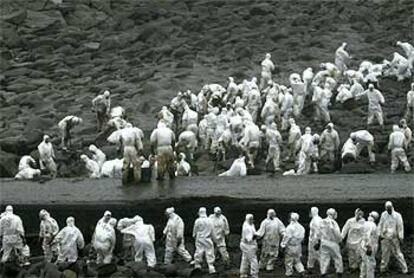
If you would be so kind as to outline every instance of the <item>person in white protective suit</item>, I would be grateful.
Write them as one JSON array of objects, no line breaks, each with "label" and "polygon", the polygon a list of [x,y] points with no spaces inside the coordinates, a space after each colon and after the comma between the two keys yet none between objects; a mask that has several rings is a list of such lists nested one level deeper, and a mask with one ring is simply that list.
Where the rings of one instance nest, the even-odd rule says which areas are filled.
[{"label": "person in white protective suit", "polygon": [[[17,173],[14,178],[17,180],[32,180],[40,176],[41,174],[41,170],[32,168],[30,166],[24,168]],[[21,160],[20,162],[22,162]]]},{"label": "person in white protective suit", "polygon": [[158,170],[157,179],[163,179],[166,172],[169,174],[170,178],[174,178],[175,168],[175,156],[173,151],[173,147],[175,143],[175,136],[174,132],[163,123],[159,122],[156,129],[151,133],[150,140],[151,144],[157,155]]},{"label": "person in white protective suit", "polygon": [[59,252],[58,254],[57,263],[75,263],[78,259],[78,249],[83,249],[85,244],[83,235],[81,231],[75,226],[75,221],[74,217],[67,217],[66,222],[67,226],[60,231],[56,236],[53,241],[53,243],[57,243]]},{"label": "person in white protective suit", "polygon": [[125,110],[123,107],[119,106],[112,108],[110,114],[110,118],[107,123],[107,126],[110,128],[114,128],[117,130],[119,130],[125,128],[128,123],[125,119]]},{"label": "person in white protective suit", "polygon": [[381,258],[380,271],[385,272],[388,266],[391,253],[394,255],[404,274],[408,272],[407,265],[403,254],[400,249],[400,243],[402,243],[404,239],[404,227],[403,220],[401,214],[395,211],[393,205],[389,200],[385,204],[385,210],[382,214],[378,226],[378,231],[381,244],[381,248],[382,252]]},{"label": "person in white protective suit", "polygon": [[289,123],[290,127],[288,135],[288,144],[287,146],[288,150],[288,154],[285,160],[295,159],[296,157],[296,153],[300,146],[300,141],[302,134],[299,126],[298,126],[293,118],[289,118]]},{"label": "person in white protective suit", "polygon": [[121,232],[122,236],[122,259],[126,261],[132,261],[135,255],[135,249],[134,244],[135,240],[134,235],[133,235],[129,233],[122,233],[123,230],[132,226],[136,223],[143,219],[138,215],[137,215],[132,218],[123,218],[119,220],[116,227],[119,232]]},{"label": "person in white protective suit", "polygon": [[346,240],[346,246],[348,257],[349,266],[352,271],[356,271],[359,267],[361,262],[361,258],[359,250],[363,236],[365,223],[365,219],[363,217],[363,212],[358,208],[355,212],[355,217],[348,219],[343,227],[341,232],[342,240]]},{"label": "person in white protective suit", "polygon": [[356,70],[346,70],[343,74],[344,76],[347,80],[349,84],[353,84],[355,82],[359,83],[363,83],[364,79],[364,75],[360,72]]},{"label": "person in white protective suit", "polygon": [[265,104],[264,104],[260,114],[262,122],[266,124],[264,125],[269,125],[280,117],[279,107],[277,103],[275,102],[273,97],[271,95],[267,95],[266,98]]},{"label": "person in white protective suit", "polygon": [[41,170],[39,169],[35,169],[30,167],[26,167],[18,172],[14,177],[14,179],[19,180],[32,180],[40,176],[41,176]]},{"label": "person in white protective suit", "polygon": [[282,117],[282,125],[281,129],[285,131],[288,127],[288,122],[292,115],[293,111],[293,97],[290,89],[282,89],[283,95],[283,100],[281,103],[281,112],[283,116]]},{"label": "person in white protective suit", "polygon": [[305,69],[302,74],[302,78],[304,83],[305,93],[306,96],[311,94],[312,92],[312,83],[314,76],[313,69],[309,67],[310,68]]},{"label": "person in white protective suit", "polygon": [[330,104],[330,100],[332,96],[332,92],[331,91],[328,87],[329,87],[326,82],[325,85],[323,89],[318,86],[315,86],[314,88],[312,101],[315,105],[315,120],[321,120],[325,122],[330,122],[330,117],[329,110],[328,108]]},{"label": "person in white protective suit", "polygon": [[26,244],[25,239],[25,233],[23,225],[21,218],[17,215],[13,213],[13,206],[7,205],[5,211],[0,219],[0,237],[2,240],[2,245],[1,249],[2,251],[1,264],[11,260],[12,252],[15,252],[15,257],[20,264],[25,260],[23,253],[23,249]]},{"label": "person in white protective suit", "polygon": [[207,147],[208,150],[211,150],[212,144],[214,147],[215,143],[214,141],[215,139],[215,133],[217,125],[217,116],[219,112],[219,109],[216,107],[212,109],[207,115],[206,121],[207,121],[206,135]]},{"label": "person in white protective suit", "polygon": [[251,121],[245,121],[244,135],[240,141],[240,144],[243,148],[249,160],[249,163],[252,168],[256,167],[255,166],[255,160],[257,156],[259,148],[260,148],[260,130],[258,126]]},{"label": "person in white protective suit", "polygon": [[260,111],[259,111],[262,106],[261,97],[259,90],[255,89],[251,89],[253,90],[249,91],[247,101],[246,107],[251,116],[252,116],[253,122],[257,123],[257,117]]},{"label": "person in white protective suit", "polygon": [[407,122],[405,119],[401,119],[399,123],[399,127],[405,136],[407,144],[407,150],[410,149],[410,145],[412,141],[412,130],[408,127]]},{"label": "person in white protective suit", "polygon": [[324,159],[326,156],[326,160],[330,161],[334,161],[335,159],[336,153],[338,152],[340,144],[340,140],[338,132],[334,129],[334,124],[329,122],[326,128],[322,133],[320,139],[320,159]]},{"label": "person in white protective suit", "polygon": [[[384,60],[383,65],[384,71],[386,76],[395,76],[397,77],[397,81],[402,81],[407,78],[410,78],[412,75],[411,68],[410,70],[409,60],[405,57],[396,52],[394,52],[392,61],[390,61]],[[413,60],[411,56],[411,58],[411,63]],[[412,64],[411,67],[412,69]]]},{"label": "person in white protective suit", "polygon": [[98,222],[95,228],[94,233],[92,237],[92,246],[97,253],[96,264],[110,264],[112,260],[113,253],[116,243],[116,235],[115,233],[116,219],[112,217],[111,211],[105,211],[104,215]]},{"label": "person in white protective suit", "polygon": [[374,143],[374,136],[366,130],[359,130],[351,133],[350,136],[356,147],[356,158],[358,158],[361,152],[364,147],[367,147],[369,157],[369,161],[372,163],[375,162],[375,155],[373,151]]},{"label": "person in white protective suit", "polygon": [[375,89],[373,84],[369,84],[368,89],[357,96],[357,98],[359,98],[366,95],[368,98],[369,105],[368,106],[368,119],[367,124],[369,125],[373,124],[374,120],[375,117],[382,128],[384,124],[383,119],[383,114],[381,105],[385,104],[385,100],[383,96],[380,91]]},{"label": "person in white protective suit", "polygon": [[89,146],[89,150],[92,154],[92,160],[93,160],[98,163],[98,164],[100,168],[101,169],[106,160],[106,154],[94,145],[92,144]]},{"label": "person in white protective suit", "polygon": [[226,171],[218,175],[221,176],[246,176],[247,174],[247,167],[245,161],[245,156],[244,156],[234,160],[229,170]]},{"label": "person in white protective suit", "polygon": [[247,214],[244,222],[242,228],[240,247],[242,254],[240,268],[240,278],[245,278],[249,277],[249,268],[250,270],[250,278],[258,278],[259,268],[257,257],[257,251],[258,247],[256,239],[257,237],[256,230],[254,224],[254,218],[252,214]]},{"label": "person in white protective suit", "polygon": [[228,81],[227,92],[226,96],[224,100],[227,104],[228,102],[233,103],[239,91],[239,86],[234,82],[234,78],[232,77],[228,77]]},{"label": "person in white protective suit", "polygon": [[223,262],[226,268],[230,266],[230,258],[226,246],[226,238],[230,233],[229,225],[227,218],[223,215],[220,207],[214,207],[214,214],[209,215],[209,220],[211,221],[213,228],[213,242],[215,245],[217,250],[220,255]]},{"label": "person in white protective suit", "polygon": [[350,56],[346,49],[347,47],[347,43],[345,42],[343,42],[341,46],[336,50],[335,55],[335,64],[340,71],[343,72],[347,69],[347,66],[351,57]]},{"label": "person in white protective suit", "polygon": [[54,162],[55,156],[53,146],[48,135],[44,135],[43,137],[43,141],[38,145],[39,157],[40,169],[48,171],[53,177],[56,177],[57,173],[57,167],[55,161]]},{"label": "person in white protective suit", "polygon": [[355,161],[357,157],[357,149],[356,144],[352,138],[349,138],[344,144],[341,151],[341,157],[343,164],[347,164],[346,163],[351,161]]},{"label": "person in white protective suit", "polygon": [[78,125],[83,123],[83,120],[79,117],[71,115],[69,115],[62,119],[58,124],[59,130],[60,128],[62,138],[61,143],[63,149],[66,149],[71,146],[71,131],[74,126]]},{"label": "person in white protective suit", "polygon": [[109,160],[104,162],[101,169],[101,177],[115,178],[120,178],[122,177],[123,159],[112,159],[114,160]]},{"label": "person in white protective suit", "polygon": [[18,166],[18,171],[21,171],[27,168],[31,168],[35,166],[36,165],[36,161],[29,155],[24,155],[20,160]]},{"label": "person in white protective suit", "polygon": [[190,108],[194,111],[196,111],[197,107],[197,101],[198,103],[197,95],[193,93],[189,88],[183,95]]},{"label": "person in white protective suit", "polygon": [[168,106],[163,106],[160,112],[158,112],[158,118],[159,120],[163,119],[168,128],[173,128],[174,120],[174,114],[166,107]]},{"label": "person in white protective suit", "polygon": [[347,84],[341,84],[337,89],[338,94],[336,95],[335,102],[338,102],[342,104],[349,100],[353,98],[353,96],[350,90],[350,86]]},{"label": "person in white protective suit", "polygon": [[259,89],[261,90],[265,88],[265,87],[268,83],[269,80],[272,80],[272,72],[275,68],[275,66],[271,59],[271,55],[270,53],[266,53],[265,58],[262,62],[261,65],[261,76]]},{"label": "person in white protective suit", "polygon": [[375,274],[376,262],[375,256],[378,249],[378,240],[379,242],[378,233],[378,229],[375,221],[377,221],[380,215],[375,211],[373,211],[369,214],[368,219],[365,223],[363,230],[363,234],[359,250],[361,258],[360,273],[360,278],[375,278]]},{"label": "person in white protective suit", "polygon": [[274,209],[269,209],[267,212],[267,218],[262,221],[259,229],[256,233],[258,237],[262,238],[262,246],[259,265],[260,265],[260,269],[266,269],[267,271],[271,271],[274,269],[274,265],[278,257],[279,253],[279,245],[281,240],[285,233],[285,227],[281,220],[277,217]]},{"label": "person in white protective suit", "polygon": [[209,273],[212,274],[216,272],[214,264],[215,258],[213,239],[214,235],[212,222],[210,220],[207,216],[206,208],[201,207],[198,212],[199,217],[195,221],[193,229],[193,236],[195,240],[194,266],[197,269],[201,269],[201,265],[203,261],[203,257],[205,257],[208,267]]},{"label": "person in white protective suit", "polygon": [[196,110],[199,114],[201,117],[201,115],[205,115],[207,112],[208,107],[207,92],[207,88],[203,87],[200,91],[197,96],[197,106]]},{"label": "person in white protective suit", "polygon": [[166,216],[168,217],[168,221],[163,231],[163,234],[165,238],[165,251],[164,264],[168,265],[172,263],[174,254],[176,252],[182,257],[183,257],[186,262],[191,262],[192,258],[189,252],[185,249],[184,238],[184,223],[180,216],[177,215],[173,207],[171,207],[166,209]]},{"label": "person in white protective suit", "polygon": [[42,248],[44,256],[44,260],[47,262],[52,262],[54,255],[57,255],[58,250],[56,245],[52,245],[53,239],[57,235],[59,231],[59,227],[57,221],[53,218],[50,215],[46,210],[42,209],[39,213],[40,222],[39,237],[42,242]]},{"label": "person in white protective suit", "polygon": [[226,129],[228,125],[228,121],[227,110],[226,108],[222,108],[220,114],[217,116],[216,121],[216,126],[213,143],[212,149],[215,150],[217,150],[218,146],[218,142],[220,138]]},{"label": "person in white protective suit", "polygon": [[343,269],[343,264],[341,252],[339,244],[342,240],[341,236],[341,232],[339,226],[335,220],[337,217],[337,213],[334,208],[327,209],[327,217],[323,219],[321,224],[320,231],[317,237],[319,242],[313,247],[320,251],[320,272],[322,277],[326,277],[327,272],[330,264],[331,259],[333,259],[335,267],[336,272],[338,277],[342,277]]},{"label": "person in white protective suit", "polygon": [[153,225],[148,224],[144,224],[142,217],[137,217],[135,223],[127,227],[120,232],[125,235],[133,236],[134,240],[133,244],[135,253],[134,258],[134,262],[142,262],[145,255],[146,262],[149,268],[154,268],[156,265],[156,256],[154,247],[155,237],[155,230]]},{"label": "person in white protective suit", "polygon": [[198,128],[197,129],[198,119],[198,113],[190,109],[191,108],[187,105],[185,105],[181,123],[182,125],[182,130],[190,130],[197,134]]},{"label": "person in white protective suit", "polygon": [[142,141],[144,137],[144,135],[141,129],[132,126],[132,124],[128,124],[125,128],[120,131],[118,140],[120,144],[120,149],[123,150],[123,182],[126,182],[128,177],[128,170],[132,167],[133,175],[135,183],[141,181],[141,162],[138,155],[143,149],[143,145]]},{"label": "person in white protective suit", "polygon": [[395,173],[398,167],[400,162],[401,162],[406,172],[410,172],[411,168],[407,158],[406,151],[408,145],[406,137],[402,131],[397,125],[393,125],[393,131],[389,137],[388,150],[391,151],[391,173]]},{"label": "person in white protective suit", "polygon": [[80,159],[84,162],[86,170],[88,171],[88,174],[90,178],[99,178],[100,176],[100,169],[99,164],[95,161],[89,158],[84,154],[83,153],[80,157]]},{"label": "person in white protective suit", "polygon": [[355,80],[353,80],[352,83],[352,85],[349,90],[353,98],[358,98],[356,97],[360,95],[364,92],[364,88],[359,81]]},{"label": "person in white protective suit", "polygon": [[293,114],[297,117],[301,114],[304,107],[305,95],[305,86],[304,82],[302,82],[300,75],[296,73],[294,73],[290,75],[289,79],[290,83],[290,87],[292,88],[294,102],[293,103]]},{"label": "person in white protective suit", "polygon": [[308,272],[313,274],[313,270],[315,266],[315,265],[316,260],[319,264],[320,262],[320,252],[319,250],[315,250],[314,246],[318,244],[318,235],[319,235],[321,231],[322,219],[319,215],[319,209],[316,207],[312,207],[310,213],[312,220],[310,221],[309,228],[308,251],[308,257],[307,264]]},{"label": "person in white protective suit", "polygon": [[178,92],[176,97],[173,98],[170,103],[169,110],[173,113],[175,122],[175,126],[178,131],[181,126],[181,116],[184,110],[186,103],[184,98],[182,92]]},{"label": "person in white protective suit", "polygon": [[340,76],[341,73],[339,69],[335,64],[327,62],[328,63],[322,63],[321,62],[320,67],[323,71],[327,71],[329,77],[336,79]]},{"label": "person in white protective suit", "polygon": [[414,46],[409,43],[410,42],[405,42],[397,41],[396,45],[402,48],[403,51],[407,58],[407,61],[408,67],[411,71],[412,70],[414,66]]},{"label": "person in white protective suit", "polygon": [[407,92],[407,105],[405,117],[407,119],[410,121],[411,121],[412,126],[414,123],[414,82],[412,83],[411,84],[411,90]]},{"label": "person in white protective suit", "polygon": [[96,113],[97,119],[97,131],[100,132],[103,128],[104,124],[108,121],[110,113],[111,106],[111,102],[110,93],[107,89],[102,95],[99,95],[92,100],[92,110]]},{"label": "person in white protective suit", "polygon": [[277,127],[276,123],[271,123],[266,129],[265,138],[266,136],[266,141],[268,144],[268,151],[266,161],[266,165],[271,162],[272,164],[273,171],[280,171],[280,147],[282,143],[282,137],[280,133],[277,129]]},{"label": "person in white protective suit", "polygon": [[191,170],[191,166],[186,160],[186,156],[184,153],[180,153],[178,156],[179,161],[177,164],[176,176],[191,176],[192,174]]},{"label": "person in white protective suit", "polygon": [[281,247],[285,250],[285,276],[292,276],[294,272],[294,268],[302,277],[305,273],[304,267],[301,261],[302,253],[302,243],[304,239],[305,235],[305,228],[298,222],[299,218],[298,214],[294,212],[290,214],[290,224],[286,228],[285,234],[281,243]]},{"label": "person in white protective suit", "polygon": [[198,146],[197,138],[196,134],[192,131],[186,130],[188,131],[184,131],[179,135],[178,140],[176,144],[176,149],[180,149],[189,156],[189,159],[192,160],[194,159],[194,153],[196,149]]},{"label": "person in white protective suit", "polygon": [[[310,173],[313,159],[313,157],[315,154],[315,148],[317,148],[317,146],[315,142],[315,138],[311,133],[311,129],[310,127],[306,127],[305,132],[305,134],[301,136],[300,143],[299,143],[301,147],[298,156],[298,168],[296,174],[299,175],[306,175]],[[316,170],[315,168],[315,172],[317,172]]]}]

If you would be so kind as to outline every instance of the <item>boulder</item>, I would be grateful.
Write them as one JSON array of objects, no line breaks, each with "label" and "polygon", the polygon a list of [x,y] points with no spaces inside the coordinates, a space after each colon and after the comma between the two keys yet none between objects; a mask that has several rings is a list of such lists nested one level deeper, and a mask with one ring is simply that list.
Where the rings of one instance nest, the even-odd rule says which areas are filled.
[{"label": "boulder", "polygon": [[6,152],[1,149],[0,150],[0,176],[1,178],[6,177],[12,177],[16,174],[18,169],[18,165],[20,158],[19,156],[13,153]]},{"label": "boulder", "polygon": [[28,10],[26,19],[24,23],[25,26],[31,29],[32,32],[35,32],[44,30],[53,27],[51,26],[62,27],[66,25],[65,19],[62,16],[60,12],[56,10],[50,10],[48,11],[44,11],[40,12],[36,11],[29,11]]},{"label": "boulder", "polygon": [[1,16],[0,19],[6,21],[6,22],[18,25],[22,23],[26,19],[27,15],[27,11],[23,9],[22,10],[18,10],[9,14]]}]

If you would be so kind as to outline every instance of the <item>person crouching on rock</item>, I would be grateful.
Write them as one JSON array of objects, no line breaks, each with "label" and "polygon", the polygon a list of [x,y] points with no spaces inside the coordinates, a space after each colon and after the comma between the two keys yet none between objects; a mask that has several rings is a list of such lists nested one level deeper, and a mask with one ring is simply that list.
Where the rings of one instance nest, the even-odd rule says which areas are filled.
[{"label": "person crouching on rock", "polygon": [[166,125],[163,121],[159,121],[156,129],[154,129],[150,137],[150,141],[154,150],[155,150],[158,158],[158,166],[157,164],[158,172],[157,179],[163,179],[166,172],[168,171],[170,178],[175,178],[175,158],[173,148],[175,141],[175,135],[173,131],[169,128]]},{"label": "person crouching on rock", "polygon": [[62,119],[58,124],[58,126],[61,131],[62,136],[62,140],[61,145],[62,145],[62,149],[67,150],[71,145],[71,136],[70,132],[73,127],[84,122],[83,121],[80,117],[69,115]]}]

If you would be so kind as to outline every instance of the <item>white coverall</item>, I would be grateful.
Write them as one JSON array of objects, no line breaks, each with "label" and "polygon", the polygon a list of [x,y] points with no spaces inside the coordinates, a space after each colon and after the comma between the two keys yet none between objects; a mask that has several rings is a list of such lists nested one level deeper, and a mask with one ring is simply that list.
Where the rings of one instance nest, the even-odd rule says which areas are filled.
[{"label": "white coverall", "polygon": [[227,251],[226,244],[226,238],[230,233],[229,225],[227,219],[224,215],[220,214],[220,215],[213,214],[209,216],[209,218],[213,226],[213,234],[214,232],[213,240],[216,247],[225,265],[229,265],[230,261],[229,255]]},{"label": "white coverall", "polygon": [[188,154],[191,161],[194,157],[194,153],[198,145],[196,134],[192,131],[186,130],[188,131],[184,131],[179,135],[177,144],[175,145],[182,147],[184,152]]},{"label": "white coverall", "polygon": [[379,236],[381,240],[381,248],[382,252],[380,268],[381,272],[385,271],[388,266],[389,260],[391,253],[394,255],[401,268],[403,273],[407,273],[407,265],[403,254],[400,249],[400,243],[404,238],[404,231],[403,220],[401,214],[392,209],[391,215],[386,210],[382,214],[378,226],[378,230]]},{"label": "white coverall", "polygon": [[102,166],[101,172],[101,176],[104,177],[114,178],[115,177],[119,178],[122,177],[122,171],[123,163],[123,159],[116,159],[112,160],[109,160],[104,162]]},{"label": "white coverall", "polygon": [[102,167],[106,160],[106,156],[104,152],[99,149],[94,145],[90,145],[89,148],[89,150],[92,154],[92,160],[93,160],[98,163],[98,164],[101,170],[102,168]]},{"label": "white coverall", "polygon": [[290,127],[288,137],[288,152],[289,150],[288,157],[290,159],[295,159],[296,155],[296,152],[299,147],[301,136],[302,136],[300,128],[294,121],[293,118],[290,122]]},{"label": "white coverall", "polygon": [[344,144],[342,148],[341,156],[342,160],[347,156],[350,156],[355,160],[357,156],[357,148],[355,144],[351,138],[349,138]]},{"label": "white coverall", "polygon": [[0,236],[2,239],[2,252],[1,263],[4,263],[8,261],[10,256],[12,252],[16,252],[19,261],[22,254],[22,250],[24,246],[22,238],[26,235],[25,234],[22,221],[20,217],[14,214],[12,209],[7,209],[6,207],[6,211],[2,215],[0,219]]},{"label": "white coverall", "polygon": [[266,129],[266,140],[268,144],[268,152],[266,160],[266,165],[270,162],[272,162],[273,170],[276,171],[280,170],[280,146],[282,142],[282,137],[280,133],[277,129],[275,125],[272,125],[272,126]]},{"label": "white coverall", "polygon": [[165,228],[164,229],[163,233],[166,237],[165,246],[165,253],[164,264],[171,264],[174,256],[174,252],[176,252],[186,260],[184,261],[191,262],[192,258],[188,251],[185,249],[184,240],[184,223],[180,216],[174,213],[171,213]]},{"label": "white coverall", "polygon": [[71,115],[67,116],[61,120],[58,124],[58,126],[61,132],[62,138],[62,146],[63,148],[67,148],[71,143],[71,136],[70,132],[71,130],[74,126],[82,123],[82,119],[78,117]]},{"label": "white coverall", "polygon": [[285,234],[281,243],[281,247],[285,249],[285,276],[292,276],[295,269],[299,273],[304,273],[305,269],[301,261],[302,253],[302,243],[304,239],[305,235],[305,230],[303,226],[295,220],[292,219],[290,224],[286,228]]},{"label": "white coverall", "polygon": [[272,80],[272,72],[275,68],[274,64],[271,60],[270,58],[271,58],[270,54],[266,54],[266,58],[262,61],[261,65],[262,69],[261,71],[260,88],[259,86],[260,90],[261,90],[267,86],[268,82]]},{"label": "white coverall", "polygon": [[59,254],[57,259],[57,263],[61,263],[65,262],[72,263],[76,262],[78,258],[78,249],[84,249],[84,240],[83,235],[79,229],[75,226],[73,218],[70,221],[70,217],[67,221],[67,226],[60,231],[54,239],[53,242],[57,242],[59,247],[58,246]]},{"label": "white coverall", "polygon": [[246,176],[247,174],[247,167],[245,162],[245,158],[244,156],[240,158],[234,160],[229,170],[226,171],[218,175],[221,176]]},{"label": "white coverall", "polygon": [[344,72],[347,68],[347,63],[348,63],[350,59],[350,55],[349,54],[345,49],[345,48],[347,45],[348,44],[344,43],[336,50],[335,55],[335,64],[341,72]]},{"label": "white coverall", "polygon": [[283,101],[281,105],[281,113],[283,114],[282,121],[282,125],[281,129],[285,131],[288,127],[288,122],[293,112],[293,97],[289,91],[286,91],[283,97]]},{"label": "white coverall", "polygon": [[15,176],[15,179],[20,180],[31,180],[35,178],[36,177],[41,175],[41,171],[39,169],[35,169],[28,167],[25,168],[17,173]]},{"label": "white coverall", "polygon": [[374,139],[373,135],[366,130],[361,130],[351,133],[351,138],[353,133],[355,136],[356,146],[356,157],[359,157],[359,155],[362,150],[365,146],[367,147],[369,156],[370,162],[375,162],[375,155],[372,150],[372,149],[374,145]]},{"label": "white coverall", "polygon": [[196,133],[197,131],[198,117],[198,113],[190,109],[188,105],[187,105],[184,110],[182,117],[182,130],[190,130]]},{"label": "white coverall", "polygon": [[155,237],[155,231],[153,226],[148,224],[144,224],[141,218],[134,224],[122,230],[121,233],[131,235],[134,237],[134,244],[135,254],[134,258],[135,262],[141,262],[145,256],[149,268],[154,268],[156,264],[156,256],[154,247]]},{"label": "white coverall", "polygon": [[311,94],[312,90],[312,81],[314,76],[312,68],[308,68],[304,70],[302,74],[302,78],[304,83],[305,90],[305,94],[306,96]]},{"label": "white coverall", "polygon": [[170,111],[168,109],[165,105],[158,114],[158,118],[161,119],[163,119],[168,128],[173,128],[174,120],[174,114]]},{"label": "white coverall", "polygon": [[100,176],[100,168],[97,162],[93,160],[88,158],[86,155],[82,155],[81,158],[81,160],[83,160],[85,164],[85,167],[87,170],[90,178],[99,178]]},{"label": "white coverall", "polygon": [[341,85],[337,88],[338,93],[336,96],[335,101],[340,103],[342,104],[349,100],[353,98],[353,96],[349,88],[349,86]]},{"label": "white coverall", "polygon": [[248,93],[248,95],[246,107],[249,113],[251,114],[253,122],[257,123],[257,117],[260,109],[262,105],[261,100],[260,92],[258,90],[254,89]]},{"label": "white coverall", "polygon": [[341,232],[339,227],[336,221],[330,216],[322,220],[320,233],[318,237],[320,240],[320,269],[321,275],[325,275],[327,272],[332,258],[334,260],[335,268],[337,273],[343,273],[343,264],[341,252],[339,244],[341,241]]},{"label": "white coverall", "polygon": [[311,169],[312,162],[312,158],[315,154],[315,150],[317,147],[314,142],[314,138],[315,137],[310,134],[306,133],[307,134],[302,135],[300,142],[301,142],[301,148],[298,157],[298,164],[297,175],[305,175],[310,173]]},{"label": "white coverall", "polygon": [[51,244],[53,240],[53,239],[57,234],[59,231],[59,227],[57,221],[53,218],[50,215],[47,211],[43,210],[40,213],[41,218],[39,234],[39,238],[42,238],[42,247],[45,261],[50,262],[51,262],[54,254],[57,254],[57,246]]},{"label": "white coverall", "polygon": [[363,218],[358,220],[354,217],[347,220],[341,232],[342,239],[347,238],[346,244],[348,256],[349,267],[354,270],[358,269],[361,262],[361,258],[359,250],[363,236],[364,231],[365,221]]},{"label": "white coverall", "polygon": [[285,235],[285,227],[283,223],[275,215],[273,219],[269,215],[269,210],[268,213],[268,217],[262,221],[259,229],[256,234],[260,237],[263,237],[262,246],[260,257],[260,267],[261,269],[265,268],[269,271],[273,270],[275,262],[279,254],[279,246],[281,238]]},{"label": "white coverall", "polygon": [[320,252],[319,250],[315,250],[314,247],[318,242],[318,236],[321,232],[322,218],[318,215],[318,211],[317,210],[315,211],[311,211],[312,213],[312,220],[310,221],[309,228],[308,250],[308,254],[307,267],[311,269],[313,269],[316,261],[320,262]]},{"label": "white coverall", "polygon": [[332,96],[332,91],[325,87],[324,89],[323,89],[317,86],[315,87],[314,88],[314,92],[312,100],[315,104],[315,108],[316,108],[315,112],[316,114],[315,116],[318,121],[320,119],[326,122],[330,122],[330,116],[328,107],[330,104],[330,100]]},{"label": "white coverall", "polygon": [[[361,259],[360,272],[360,278],[375,278],[375,274],[376,262],[375,256],[378,249],[378,233],[377,226],[374,221],[373,217],[369,217],[365,223],[363,232],[364,232],[361,243],[360,248]],[[372,253],[369,256],[367,253],[367,248],[370,248]]]},{"label": "white coverall", "polygon": [[299,74],[293,73],[295,74],[291,74],[289,79],[290,81],[290,85],[292,89],[293,97],[294,100],[293,105],[293,114],[297,117],[300,115],[304,107],[305,95],[305,84],[303,83]]},{"label": "white coverall", "polygon": [[340,141],[338,133],[335,129],[332,128],[331,130],[325,129],[322,133],[320,139],[320,143],[321,149],[320,156],[321,160],[325,155],[329,161],[334,161],[335,159],[335,154],[339,147],[340,143]]},{"label": "white coverall", "polygon": [[261,120],[267,125],[269,124],[279,117],[278,115],[279,113],[279,108],[277,103],[273,100],[272,96],[267,95],[269,96],[266,97],[266,101],[261,111]]},{"label": "white coverall", "polygon": [[179,156],[179,162],[177,163],[176,172],[176,176],[191,176],[191,166],[186,160],[185,161],[186,157],[184,153],[180,153]]},{"label": "white coverall", "polygon": [[211,274],[216,272],[214,267],[215,257],[213,239],[214,236],[212,223],[208,217],[207,217],[205,209],[199,211],[199,218],[195,221],[193,229],[193,236],[195,239],[194,268],[200,268],[203,261],[204,255],[208,266],[209,272]]},{"label": "white coverall", "polygon": [[116,225],[116,221],[113,217],[106,222],[103,218],[98,221],[96,226],[94,234],[92,240],[92,245],[97,253],[97,258],[96,260],[97,264],[110,264],[112,260],[113,253],[116,243],[116,236],[114,226]]},{"label": "white coverall", "polygon": [[240,278],[247,278],[249,273],[248,272],[250,267],[250,278],[258,278],[259,268],[257,257],[257,248],[258,250],[257,242],[255,238],[256,234],[256,230],[254,224],[249,224],[246,219],[243,225],[242,230],[240,246],[242,253],[241,263],[240,268]]},{"label": "white coverall", "polygon": [[20,159],[18,167],[18,171],[21,171],[27,168],[31,168],[33,166],[29,165],[32,164],[32,165],[36,164],[36,162],[30,155],[25,155]]},{"label": "white coverall", "polygon": [[43,141],[38,145],[39,157],[40,169],[49,171],[52,175],[54,177],[56,177],[57,173],[57,168],[56,164],[54,160],[55,156],[52,143],[50,141],[46,142],[47,141],[49,137],[45,136]]},{"label": "white coverall", "polygon": [[406,172],[409,172],[411,169],[410,164],[409,164],[405,150],[408,144],[406,138],[404,134],[398,127],[399,126],[395,126],[394,131],[390,134],[389,139],[388,148],[391,152],[391,172],[394,173],[398,167],[400,160],[403,165]]},{"label": "white coverall", "polygon": [[369,126],[370,125],[374,123],[374,118],[376,118],[380,126],[383,126],[383,114],[381,105],[385,103],[385,100],[383,96],[380,91],[375,89],[372,86],[371,89],[366,90],[356,97],[358,98],[366,95],[368,98],[368,118],[367,122]]},{"label": "white coverall", "polygon": [[242,139],[240,140],[240,144],[244,149],[247,155],[249,160],[249,164],[254,168],[254,164],[258,151],[260,147],[260,130],[258,126],[252,122],[248,120],[245,124],[244,135]]}]

